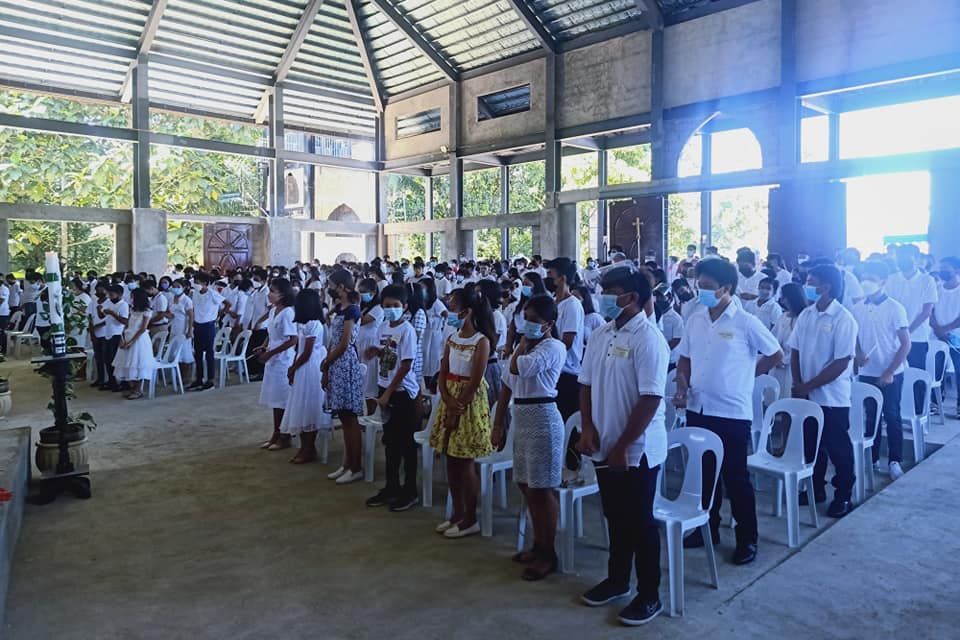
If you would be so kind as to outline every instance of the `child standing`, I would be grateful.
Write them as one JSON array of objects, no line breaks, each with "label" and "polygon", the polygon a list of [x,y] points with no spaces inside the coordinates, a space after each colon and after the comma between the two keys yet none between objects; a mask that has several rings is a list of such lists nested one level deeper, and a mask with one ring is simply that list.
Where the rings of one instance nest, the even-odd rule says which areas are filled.
[{"label": "child standing", "polygon": [[[379,359],[379,379],[380,395],[377,401],[384,415],[383,440],[386,462],[386,486],[374,496],[367,500],[367,506],[374,507],[388,505],[391,511],[404,511],[418,505],[417,474],[417,446],[413,438],[417,423],[414,415],[416,399],[419,393],[419,383],[412,371],[419,347],[417,337],[412,325],[402,318],[407,304],[407,286],[391,285],[384,289],[381,299],[385,320],[381,326],[379,347],[368,348],[368,356],[377,355]],[[399,474],[402,461],[406,477],[401,487]]]},{"label": "child standing", "polygon": [[[297,330],[294,324],[294,313],[293,306],[295,299],[292,286],[288,280],[278,278],[271,282],[268,297],[271,306],[267,322],[267,341],[259,347],[259,361],[265,364],[260,396],[260,404],[271,408],[273,413],[274,430],[270,439],[262,444],[261,448],[273,451],[288,448],[290,444],[290,436],[282,433],[280,429],[290,389],[290,385],[287,374],[293,359],[291,348],[297,344]],[[196,366],[200,366],[199,359]]]},{"label": "child standing", "polygon": [[113,363],[115,374],[120,381],[134,383],[125,398],[132,400],[142,398],[142,385],[152,377],[155,364],[155,358],[148,330],[149,323],[152,316],[149,296],[145,290],[139,288],[131,291],[131,311]]},{"label": "child standing", "polygon": [[301,464],[315,461],[317,457],[315,443],[318,429],[330,429],[330,416],[324,412],[324,394],[321,388],[321,363],[327,354],[324,342],[323,316],[320,297],[316,289],[306,288],[297,295],[294,310],[294,321],[297,325],[298,335],[297,354],[288,371],[290,388],[280,431],[288,436],[300,435],[300,449],[290,462],[294,464]]},{"label": "child standing", "polygon": [[[357,340],[359,354],[365,354],[370,346],[379,346],[379,334],[380,326],[383,320],[383,312],[379,299],[379,291],[376,281],[370,277],[360,281],[358,286],[361,308],[361,317]],[[379,394],[377,379],[378,375],[378,363],[376,357],[369,359],[363,357],[363,363],[366,367],[363,386],[368,413],[372,412],[376,404],[375,400]]]}]

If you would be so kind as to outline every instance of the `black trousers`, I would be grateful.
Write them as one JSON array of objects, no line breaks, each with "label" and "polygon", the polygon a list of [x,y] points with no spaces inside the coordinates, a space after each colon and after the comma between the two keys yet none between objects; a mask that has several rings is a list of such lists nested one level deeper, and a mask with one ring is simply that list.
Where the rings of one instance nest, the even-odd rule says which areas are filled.
[{"label": "black trousers", "polygon": [[[716,434],[721,439],[723,446],[723,458],[720,471],[720,480],[716,485],[710,515],[710,530],[717,536],[721,520],[720,515],[724,488],[728,494],[733,517],[737,523],[735,532],[737,544],[757,544],[756,498],[747,467],[747,458],[751,445],[751,421],[730,419],[704,415],[688,410],[686,414],[687,426],[704,428]],[[716,460],[710,455],[703,460],[704,496],[708,496],[710,489],[708,482],[715,476]]]},{"label": "black trousers", "polygon": [[5,332],[7,328],[9,320],[9,315],[0,316],[0,353],[6,354],[7,350],[7,338]]},{"label": "black trousers", "polygon": [[[892,384],[880,386],[876,377],[860,376],[860,381],[876,386],[882,393],[882,407],[875,407],[873,402],[867,403],[865,409],[867,424],[873,424],[878,410],[882,411],[883,421],[886,425],[888,453],[889,462],[902,462],[903,435],[900,405],[904,377],[902,373],[894,376]],[[878,426],[877,439],[872,449],[872,456],[873,462],[878,462],[880,457],[880,434],[882,423]]]},{"label": "black trousers", "polygon": [[[907,360],[909,367],[926,370],[926,359],[929,348],[929,342],[912,342],[910,351]],[[916,407],[922,407],[924,400],[922,388],[915,388],[914,392]]]},{"label": "black trousers", "polygon": [[115,376],[113,364],[114,359],[118,350],[121,339],[120,334],[109,338],[104,339],[103,357],[107,376],[107,383],[112,386],[116,386],[117,382]]},{"label": "black trousers", "polygon": [[[247,356],[249,357],[253,350],[263,344],[267,336],[267,330],[263,329],[258,329],[253,331],[247,345]],[[249,375],[254,376],[262,376],[264,371],[264,363],[259,362],[258,358],[248,358],[247,364]]]},{"label": "black trousers", "polygon": [[653,515],[653,507],[659,466],[651,468],[647,467],[647,459],[643,456],[639,466],[623,470],[597,469],[597,477],[601,498],[603,512],[608,524],[609,534],[608,579],[619,587],[629,588],[634,568],[637,576],[637,592],[646,603],[659,600],[660,570],[660,537],[658,527]]},{"label": "black trousers", "polygon": [[[824,415],[823,431],[814,468],[813,478],[814,492],[820,493],[825,491],[828,456],[836,470],[831,482],[834,488],[834,498],[838,500],[850,500],[855,480],[853,449],[849,434],[849,407],[821,407]],[[806,437],[805,444],[807,459],[811,457],[813,438]]]},{"label": "black trousers", "polygon": [[561,373],[558,380],[557,387],[557,405],[564,422],[575,413],[580,410],[579,401],[580,385],[577,374],[565,373]]},{"label": "black trousers", "polygon": [[212,381],[215,375],[214,343],[216,335],[216,322],[212,322],[194,324],[194,347],[196,367],[195,382],[200,383],[204,381],[204,373],[203,364],[206,360],[206,380]]},{"label": "black trousers", "polygon": [[100,385],[106,384],[110,377],[107,368],[107,362],[105,353],[108,340],[102,337],[92,337],[92,343],[96,374],[96,383]]},{"label": "black trousers", "polygon": [[[391,395],[383,430],[382,442],[385,450],[386,478],[386,491],[407,496],[418,496],[417,481],[418,457],[418,448],[414,438],[417,427],[414,414],[415,400],[404,389],[398,389]],[[404,482],[400,484],[400,470],[401,462],[404,468]],[[385,392],[385,388],[379,388],[380,396]]]}]

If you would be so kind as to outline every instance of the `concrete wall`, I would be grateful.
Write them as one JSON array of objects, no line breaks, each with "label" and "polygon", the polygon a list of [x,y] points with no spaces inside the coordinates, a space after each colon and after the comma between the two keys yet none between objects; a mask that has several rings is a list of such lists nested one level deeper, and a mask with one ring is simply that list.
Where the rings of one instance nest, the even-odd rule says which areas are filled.
[{"label": "concrete wall", "polygon": [[[461,86],[462,118],[460,129],[460,143],[466,146],[540,133],[544,132],[545,114],[545,60],[537,60],[498,72],[463,81]],[[478,97],[525,84],[530,84],[531,97],[529,111],[484,121],[478,121]]]},{"label": "concrete wall", "polygon": [[946,54],[956,54],[960,49],[960,2],[954,0],[847,0],[798,0],[798,79],[805,80],[839,75]]},{"label": "concrete wall", "polygon": [[165,273],[168,253],[167,248],[167,214],[164,210],[154,209],[133,208],[132,213],[132,257],[133,271],[159,274]]},{"label": "concrete wall", "polygon": [[670,27],[665,30],[664,48],[665,66],[664,101],[666,107],[687,104],[779,86],[780,79],[780,0],[762,0],[756,2]]},{"label": "concrete wall", "polygon": [[565,53],[558,59],[557,126],[563,128],[649,112],[650,108],[650,69],[651,37],[649,32],[640,32]]},{"label": "concrete wall", "polygon": [[326,220],[332,211],[342,204],[346,204],[357,214],[360,222],[376,222],[376,173],[328,167],[316,167],[315,176],[315,217],[319,220]]},{"label": "concrete wall", "polygon": [[[387,105],[384,112],[385,132],[385,149],[387,159],[393,159],[435,153],[440,153],[440,146],[449,144],[449,128],[450,124],[449,103],[449,87],[442,87],[431,91]],[[434,108],[441,108],[441,127],[439,131],[402,139],[396,139],[396,121],[398,117],[408,116]]]}]

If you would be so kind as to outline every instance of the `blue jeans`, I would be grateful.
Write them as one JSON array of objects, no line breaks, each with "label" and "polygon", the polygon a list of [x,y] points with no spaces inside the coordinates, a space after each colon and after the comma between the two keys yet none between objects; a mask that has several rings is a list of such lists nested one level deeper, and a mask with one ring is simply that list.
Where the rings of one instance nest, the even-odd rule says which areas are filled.
[{"label": "blue jeans", "polygon": [[[873,385],[881,391],[883,398],[882,412],[883,420],[886,425],[888,453],[889,462],[902,462],[903,434],[900,407],[900,401],[904,378],[903,374],[897,374],[891,384],[883,386],[878,384],[879,377],[860,376],[860,381]],[[865,409],[867,424],[873,424],[876,419],[877,407],[870,401]],[[881,425],[878,425],[875,443],[872,450],[873,462],[878,462],[880,457],[880,431]]]},{"label": "blue jeans", "polygon": [[204,374],[203,363],[206,362],[206,370],[207,380],[212,381],[215,373],[214,343],[216,335],[216,323],[213,321],[205,323],[194,323],[194,346],[196,366],[196,378],[195,382],[200,383],[204,382]]}]

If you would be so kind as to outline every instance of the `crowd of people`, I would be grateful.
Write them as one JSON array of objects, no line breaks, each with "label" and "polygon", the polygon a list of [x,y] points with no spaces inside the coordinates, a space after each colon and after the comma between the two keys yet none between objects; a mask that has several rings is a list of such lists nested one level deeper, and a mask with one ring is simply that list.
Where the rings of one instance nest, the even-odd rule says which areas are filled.
[{"label": "crowd of people", "polygon": [[[570,453],[593,459],[610,540],[607,579],[581,596],[586,605],[599,606],[630,595],[634,569],[637,595],[619,616],[626,625],[644,624],[660,613],[660,539],[652,513],[658,475],[667,455],[666,402],[684,410],[686,425],[711,430],[722,439],[724,453],[710,517],[712,542],[720,542],[720,506],[725,493],[736,522],[733,564],[748,564],[756,559],[758,532],[754,491],[748,472],[754,379],[765,372],[777,377],[784,395],[808,399],[823,408],[824,422],[810,500],[825,502],[828,459],[835,467],[829,517],[849,514],[855,474],[850,436],[851,381],[858,378],[882,390],[890,478],[903,475],[900,397],[905,366],[923,368],[931,339],[947,342],[956,369],[960,372],[960,258],[944,257],[937,267],[912,244],[864,259],[852,248],[832,258],[797,257],[793,270],[775,253],[759,263],[755,251],[742,247],[731,262],[711,247],[699,258],[696,246],[661,265],[652,253],[635,262],[617,250],[602,264],[592,258],[580,267],[570,258],[492,261],[378,258],[367,263],[318,264],[202,270],[176,265],[159,278],[144,273],[73,274],[71,303],[84,312],[96,364],[95,387],[138,399],[155,361],[150,335],[165,331],[185,377],[193,368],[192,392],[213,387],[214,339],[219,327],[251,332],[247,354],[252,376],[261,380],[260,403],[272,411],[272,431],[261,447],[274,452],[299,445],[290,462],[299,465],[317,460],[317,434],[339,423],[345,448],[341,467],[327,476],[339,486],[363,478],[360,417],[381,408],[387,482],[366,504],[399,513],[418,505],[418,447],[413,437],[433,411],[429,443],[445,457],[453,512],[435,531],[449,540],[478,534],[479,483],[474,461],[504,447],[512,430],[514,479],[525,496],[533,526],[533,546],[515,555],[525,580],[541,580],[556,570],[557,490]],[[31,271],[23,285],[9,274],[0,288],[0,324],[18,308],[41,324],[44,302],[43,279]],[[582,426],[571,452],[565,440],[564,423],[578,411]],[[688,548],[705,544],[698,530],[684,541]],[[676,383],[676,393],[667,396],[668,381]],[[880,444],[872,450],[878,465]]]}]

